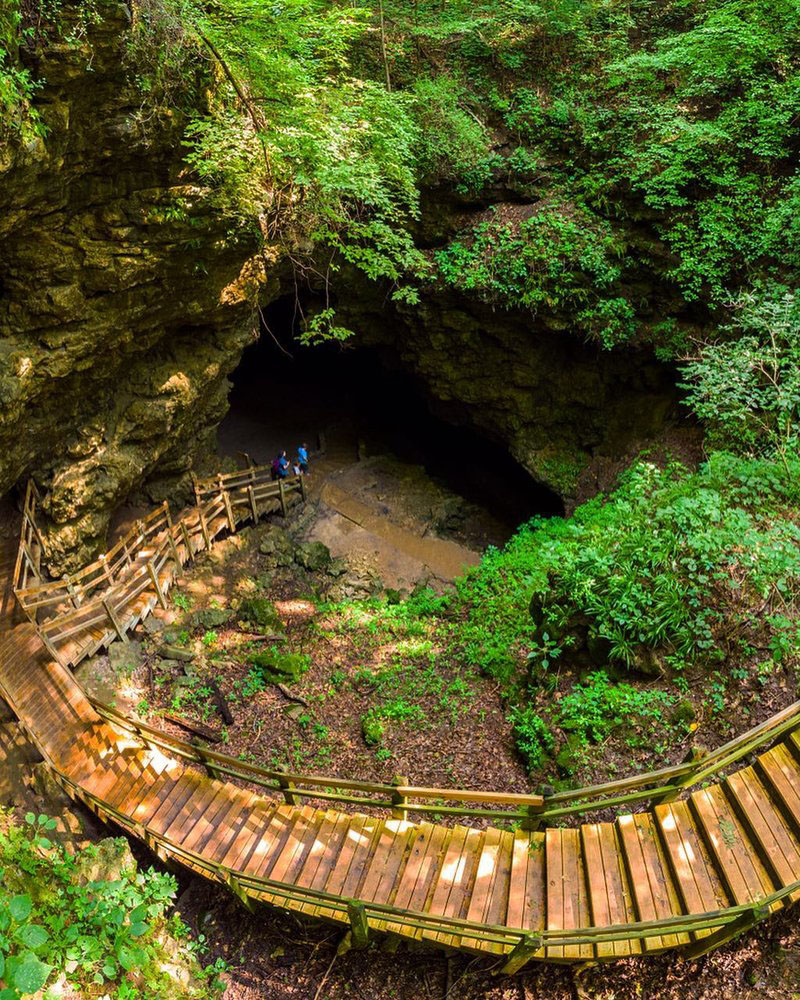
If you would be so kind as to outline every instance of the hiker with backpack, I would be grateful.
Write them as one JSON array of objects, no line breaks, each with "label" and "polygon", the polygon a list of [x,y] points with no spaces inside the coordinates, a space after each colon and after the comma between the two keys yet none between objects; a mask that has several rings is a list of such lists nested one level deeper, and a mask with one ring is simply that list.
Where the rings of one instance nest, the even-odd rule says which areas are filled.
[{"label": "hiker with backpack", "polygon": [[305,442],[298,447],[297,460],[297,465],[300,474],[307,475],[309,470],[309,464],[308,447]]},{"label": "hiker with backpack", "polygon": [[273,480],[284,479],[288,476],[290,464],[287,455],[286,450],[282,450],[272,462],[271,471],[271,477]]}]

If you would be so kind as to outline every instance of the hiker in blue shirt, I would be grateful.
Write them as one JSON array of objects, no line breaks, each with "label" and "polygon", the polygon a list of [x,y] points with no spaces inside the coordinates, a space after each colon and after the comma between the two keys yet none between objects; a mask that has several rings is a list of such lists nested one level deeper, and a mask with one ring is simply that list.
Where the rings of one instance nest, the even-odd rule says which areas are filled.
[{"label": "hiker in blue shirt", "polygon": [[306,475],[308,472],[309,467],[308,448],[307,444],[305,442],[300,446],[298,448],[298,464],[301,474]]},{"label": "hiker in blue shirt", "polygon": [[278,474],[279,478],[283,479],[287,477],[289,472],[290,464],[285,450],[283,449],[278,457]]}]

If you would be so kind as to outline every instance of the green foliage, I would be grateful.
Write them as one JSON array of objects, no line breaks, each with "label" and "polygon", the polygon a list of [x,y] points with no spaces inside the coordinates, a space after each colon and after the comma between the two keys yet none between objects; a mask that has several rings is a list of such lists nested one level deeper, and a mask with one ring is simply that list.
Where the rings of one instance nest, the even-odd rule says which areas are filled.
[{"label": "green foliage", "polygon": [[[312,248],[321,246],[364,271],[371,278],[392,281],[401,295],[404,276],[425,271],[425,260],[415,248],[407,226],[418,214],[418,196],[414,167],[414,149],[419,138],[409,95],[389,93],[383,84],[351,74],[349,62],[351,47],[367,32],[369,10],[357,5],[330,4],[319,0],[295,0],[278,7],[267,0],[231,0],[223,6],[187,0],[140,0],[129,52],[150,104],[171,103],[182,79],[192,80],[199,65],[208,64],[215,88],[207,113],[195,113],[187,131],[188,161],[215,190],[218,204],[226,216],[289,254],[302,270]],[[329,324],[338,337],[342,329]]]},{"label": "green foliage", "polygon": [[762,289],[757,294],[751,293],[738,298],[734,324],[727,328],[728,338],[703,345],[698,356],[683,367],[688,403],[707,427],[710,439],[719,446],[745,454],[777,453],[785,459],[790,452],[797,450],[800,427],[800,300],[784,289]]},{"label": "green foliage", "polygon": [[435,254],[441,278],[449,284],[477,293],[486,300],[507,306],[575,312],[575,324],[609,346],[630,338],[635,324],[633,307],[613,291],[621,273],[620,259],[624,254],[624,247],[606,222],[586,211],[566,206],[541,208],[521,221],[487,221],[476,225],[467,239],[456,240]]},{"label": "green foliage", "polygon": [[413,82],[413,113],[419,128],[419,137],[415,151],[417,166],[427,183],[456,182],[468,188],[474,185],[475,172],[480,170],[489,155],[489,142],[485,127],[466,107],[465,90],[449,76],[431,77],[424,76]]},{"label": "green foliage", "polygon": [[585,683],[576,685],[558,704],[559,727],[563,730],[575,733],[583,744],[603,742],[613,730],[623,725],[630,729],[635,722],[658,723],[663,724],[666,710],[676,703],[675,696],[660,690],[639,689],[625,682],[612,683],[605,672],[597,671]]},{"label": "green foliage", "polygon": [[[150,870],[145,873],[128,870],[111,879],[87,879],[83,872],[90,869],[98,850],[92,846],[72,855],[46,835],[57,827],[55,819],[27,814],[26,829],[8,823],[0,834],[0,977],[6,984],[2,1000],[14,1000],[37,992],[60,977],[82,994],[86,989],[123,1000],[164,1000],[177,996],[174,980],[164,967],[165,953],[161,940],[166,928],[185,937],[185,930],[179,921],[166,922],[165,909],[171,904],[177,888],[173,877]],[[218,978],[219,966],[213,966],[204,973],[207,985],[190,994],[196,997],[218,995],[223,988]],[[126,842],[118,841],[120,851]]]},{"label": "green foliage", "polygon": [[[699,660],[718,662],[731,639],[748,627],[752,606],[777,593],[782,601],[793,600],[800,584],[800,529],[792,516],[800,500],[800,460],[756,460],[716,452],[698,472],[690,473],[675,463],[663,470],[643,461],[633,466],[614,493],[585,503],[568,519],[535,520],[520,530],[503,551],[490,550],[479,567],[469,571],[458,586],[463,615],[454,639],[463,654],[484,671],[510,685],[518,675],[524,650],[537,647],[551,664],[555,648],[561,655],[579,639],[598,649],[601,658],[629,666],[637,665],[644,649],[659,650],[674,667]],[[527,611],[533,594],[534,617]]]},{"label": "green foliage", "polygon": [[554,738],[548,726],[530,705],[513,707],[509,719],[512,725],[512,731],[515,744],[530,771],[534,771],[540,769],[555,746]]}]

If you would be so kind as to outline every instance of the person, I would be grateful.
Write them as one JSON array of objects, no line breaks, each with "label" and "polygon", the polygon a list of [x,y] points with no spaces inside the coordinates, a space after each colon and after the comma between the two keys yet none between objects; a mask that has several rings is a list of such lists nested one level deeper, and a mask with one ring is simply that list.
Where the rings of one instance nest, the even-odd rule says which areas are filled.
[{"label": "person", "polygon": [[278,457],[278,477],[281,479],[287,478],[289,472],[290,464],[285,450],[282,450]]},{"label": "person", "polygon": [[301,473],[305,476],[308,472],[309,467],[308,446],[304,441],[298,448],[297,464]]}]

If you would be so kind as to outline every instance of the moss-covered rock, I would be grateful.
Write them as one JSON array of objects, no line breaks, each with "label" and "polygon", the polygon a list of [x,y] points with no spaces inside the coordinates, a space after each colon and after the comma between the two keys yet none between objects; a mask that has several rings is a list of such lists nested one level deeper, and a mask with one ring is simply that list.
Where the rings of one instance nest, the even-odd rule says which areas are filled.
[{"label": "moss-covered rock", "polygon": [[297,680],[309,669],[310,661],[308,655],[299,653],[283,652],[274,647],[270,650],[262,652],[251,656],[249,661],[266,681],[274,683],[289,683]]},{"label": "moss-covered rock", "polygon": [[240,605],[238,613],[239,618],[265,629],[273,631],[281,631],[285,628],[277,610],[272,602],[265,598],[256,597],[247,599]]},{"label": "moss-covered rock", "polygon": [[295,561],[302,567],[311,572],[316,572],[325,569],[331,562],[331,553],[327,546],[320,541],[308,541],[299,544],[295,551]]}]

